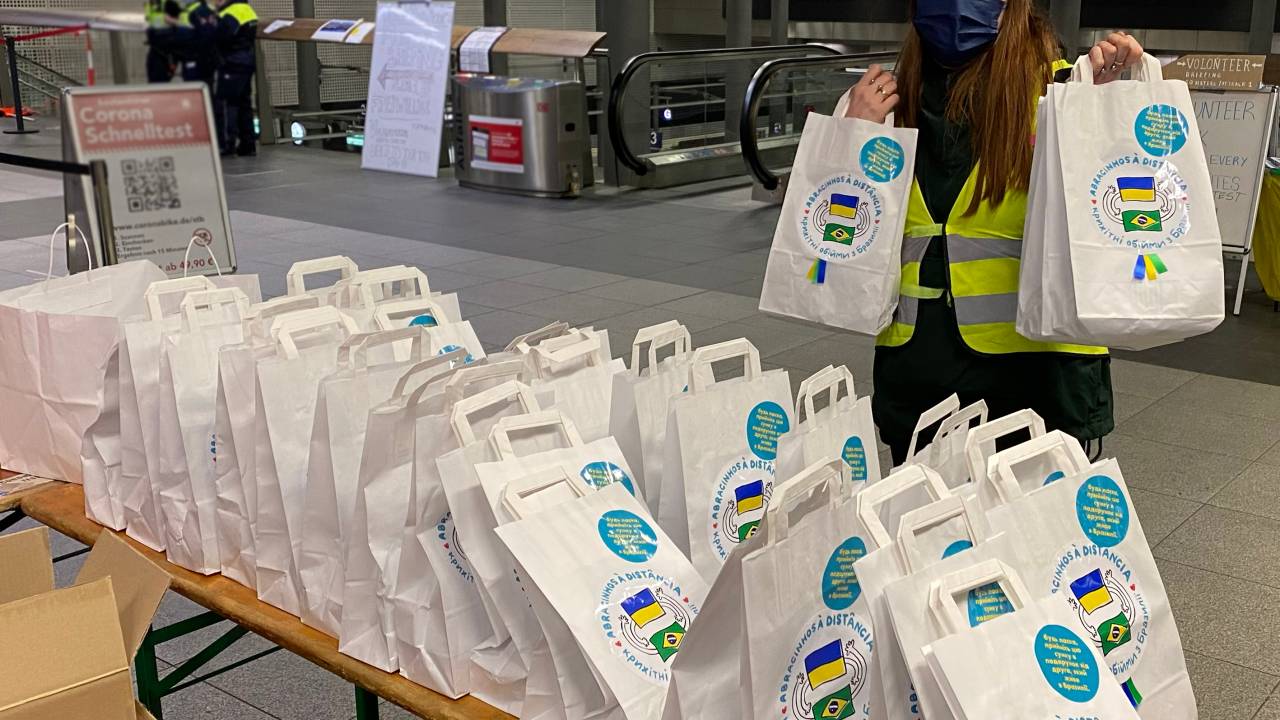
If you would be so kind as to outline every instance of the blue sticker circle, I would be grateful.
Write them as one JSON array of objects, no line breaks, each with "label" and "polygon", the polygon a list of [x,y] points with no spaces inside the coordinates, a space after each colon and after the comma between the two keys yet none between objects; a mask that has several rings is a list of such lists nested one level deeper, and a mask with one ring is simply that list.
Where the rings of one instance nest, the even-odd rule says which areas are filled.
[{"label": "blue sticker circle", "polygon": [[434,327],[438,326],[438,322],[436,321],[435,317],[428,313],[424,313],[413,318],[409,324],[411,326]]},{"label": "blue sticker circle", "polygon": [[613,483],[621,483],[634,497],[635,491],[632,480],[624,470],[612,462],[598,461],[585,465],[580,472],[580,477],[593,487],[599,489]]},{"label": "blue sticker circle", "polygon": [[861,149],[860,160],[863,172],[870,180],[882,183],[890,182],[899,176],[905,165],[905,153],[901,145],[891,138],[883,136],[877,136],[866,142]]},{"label": "blue sticker circle", "polygon": [[1049,686],[1068,701],[1082,703],[1092,700],[1099,690],[1099,669],[1095,659],[1079,636],[1067,628],[1056,624],[1045,626],[1036,634],[1034,652],[1042,673]]},{"label": "blue sticker circle", "polygon": [[1006,614],[1012,613],[1015,609],[1005,593],[997,583],[991,583],[971,590],[968,595],[967,602],[968,621],[971,627],[975,627]]},{"label": "blue sticker circle", "polygon": [[1114,547],[1124,540],[1127,535],[1130,519],[1130,511],[1125,497],[1118,485],[1112,478],[1102,475],[1097,475],[1086,480],[1078,490],[1076,500],[1077,518],[1082,531],[1092,543],[1105,548]]},{"label": "blue sticker circle", "polygon": [[612,510],[603,514],[598,523],[598,531],[603,542],[616,556],[633,563],[642,563],[652,558],[657,552],[657,536],[649,522],[632,512],[625,510]]},{"label": "blue sticker circle", "polygon": [[840,456],[850,471],[850,479],[855,482],[866,482],[868,478],[868,471],[866,453],[862,439],[857,436],[851,436],[846,441]]},{"label": "blue sticker circle", "polygon": [[778,437],[789,430],[789,419],[785,410],[777,402],[768,401],[757,404],[748,414],[746,426],[747,443],[754,455],[765,460],[775,460],[777,453],[777,443]]},{"label": "blue sticker circle", "polygon": [[944,551],[942,555],[942,559],[950,557],[973,547],[973,543],[966,539],[961,539],[950,544]]},{"label": "blue sticker circle", "polygon": [[1156,103],[1145,108],[1138,113],[1134,128],[1137,141],[1144,151],[1154,156],[1164,157],[1176,154],[1186,143],[1189,126],[1185,116],[1176,107]]},{"label": "blue sticker circle", "polygon": [[[448,344],[441,348],[437,355],[444,355],[459,350],[463,350],[466,348],[452,344]],[[463,360],[463,364],[472,364],[476,359],[468,352]]]},{"label": "blue sticker circle", "polygon": [[1058,470],[1049,474],[1044,480],[1043,485],[1046,486],[1066,477],[1065,471]]},{"label": "blue sticker circle", "polygon": [[866,544],[860,537],[854,536],[849,538],[837,547],[829,559],[822,577],[822,596],[827,607],[834,611],[842,611],[851,607],[861,594],[860,584],[854,569],[855,562],[867,554]]}]

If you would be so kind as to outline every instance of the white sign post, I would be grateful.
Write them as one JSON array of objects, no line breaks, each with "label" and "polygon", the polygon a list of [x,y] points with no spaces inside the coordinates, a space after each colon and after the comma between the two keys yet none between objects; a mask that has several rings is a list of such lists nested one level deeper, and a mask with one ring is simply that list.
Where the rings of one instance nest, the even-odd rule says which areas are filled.
[{"label": "white sign post", "polygon": [[[236,262],[207,85],[202,82],[139,86],[76,87],[64,91],[64,155],[78,164],[100,159],[106,162],[117,262],[145,259],[153,262],[174,277],[189,271],[198,274],[233,272]],[[103,236],[98,228],[94,194],[89,177],[76,177],[67,181],[67,207],[96,242]],[[193,236],[200,247],[193,252],[186,268],[187,251]]]},{"label": "white sign post", "polygon": [[1234,309],[1236,316],[1241,310],[1246,275],[1252,252],[1252,237],[1269,143],[1275,118],[1276,94],[1273,89],[1261,92],[1194,90],[1191,94],[1214,188],[1215,205],[1225,251],[1243,255]]},{"label": "white sign post", "polygon": [[370,76],[362,160],[362,168],[433,177],[438,176],[446,85],[449,74],[454,2],[401,0],[397,2],[381,2],[378,7]]}]

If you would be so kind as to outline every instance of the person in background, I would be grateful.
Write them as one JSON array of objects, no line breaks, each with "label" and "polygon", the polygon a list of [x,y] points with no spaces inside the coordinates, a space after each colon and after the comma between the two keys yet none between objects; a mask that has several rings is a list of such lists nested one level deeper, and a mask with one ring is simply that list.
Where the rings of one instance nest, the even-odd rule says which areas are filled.
[{"label": "person in background", "polygon": [[219,4],[217,29],[215,34],[219,63],[214,85],[215,117],[222,156],[236,154],[242,156],[256,155],[256,138],[252,100],[252,88],[256,65],[255,47],[258,24],[258,16],[247,0],[217,0]]},{"label": "person in background", "polygon": [[183,80],[207,83],[212,91],[217,65],[216,35],[219,22],[219,15],[209,4],[208,0],[191,0],[171,22],[167,22],[163,28],[148,28],[148,41],[153,47],[157,47],[171,57],[179,61]]},{"label": "person in background", "polygon": [[174,24],[182,9],[175,0],[147,0],[145,15],[148,26],[147,30],[148,48],[145,64],[148,83],[166,83],[171,81],[174,75],[174,61],[163,40],[163,33]]},{"label": "person in background", "polygon": [[[921,413],[956,392],[964,405],[984,398],[993,418],[1027,407],[1041,415],[1050,428],[1061,429],[1087,444],[1108,434],[1114,427],[1110,361],[1106,348],[1031,341],[1015,331],[1020,254],[1033,150],[1036,101],[1056,73],[1068,67],[1050,23],[1031,0],[912,0],[909,4],[911,23],[893,75],[874,65],[853,88],[847,116],[882,123],[892,111],[897,125],[919,129],[915,174],[903,239],[901,296],[891,325],[876,340],[873,409],[882,440],[891,447],[895,464],[903,463],[915,425]],[[1125,33],[1114,33],[1089,51],[1096,84],[1109,81],[1140,60],[1143,48]]]}]

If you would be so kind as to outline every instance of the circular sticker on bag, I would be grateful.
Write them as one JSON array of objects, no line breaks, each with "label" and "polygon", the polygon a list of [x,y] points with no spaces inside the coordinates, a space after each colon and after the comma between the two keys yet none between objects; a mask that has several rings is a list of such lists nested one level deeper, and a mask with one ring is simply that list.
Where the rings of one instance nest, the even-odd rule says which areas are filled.
[{"label": "circular sticker on bag", "polygon": [[[466,349],[462,347],[454,344],[448,344],[443,346],[437,354],[437,356],[442,356],[455,351],[464,350]],[[465,357],[462,361],[462,365],[468,365],[474,363],[475,359],[472,354],[468,351]],[[452,366],[456,366],[456,361],[450,365]]]},{"label": "circular sticker on bag", "polygon": [[967,599],[967,611],[970,627],[975,627],[1006,614],[1012,613],[1015,609],[1005,593],[998,583],[990,583],[969,591]]},{"label": "circular sticker on bag", "polygon": [[942,555],[942,559],[945,559],[973,547],[973,544],[970,540],[964,539],[953,541],[945,550]]},{"label": "circular sticker on bag", "polygon": [[[1189,233],[1191,222],[1191,207],[1189,187],[1176,166],[1169,160],[1133,155],[1118,156],[1110,160],[1097,171],[1089,185],[1089,211],[1098,232],[1115,246],[1133,251],[1141,263],[1141,268],[1135,263],[1133,280],[1154,280],[1169,269],[1159,251],[1176,243]],[[1149,255],[1151,260],[1149,273],[1147,259]]]},{"label": "circular sticker on bag", "polygon": [[1186,143],[1189,125],[1183,113],[1174,106],[1162,104],[1153,104],[1140,111],[1135,119],[1134,128],[1136,140],[1141,148],[1150,155],[1164,158],[1177,153]]},{"label": "circular sticker on bag", "polygon": [[432,327],[439,326],[434,316],[428,313],[424,313],[415,317],[410,321],[409,326]]},{"label": "circular sticker on bag", "polygon": [[893,139],[885,136],[878,136],[871,139],[864,144],[860,153],[860,161],[864,174],[873,181],[881,183],[887,183],[892,181],[900,175],[905,165],[905,153],[901,145]]},{"label": "circular sticker on bag", "polygon": [[841,611],[848,609],[861,596],[861,588],[854,568],[855,562],[867,554],[866,544],[862,538],[854,536],[847,539],[835,549],[828,561],[822,577],[822,594],[824,602],[830,610]]},{"label": "circular sticker on bag", "polygon": [[632,512],[625,510],[613,510],[605,512],[598,522],[598,530],[604,545],[617,556],[632,563],[642,563],[655,556],[657,549],[657,536],[651,525],[644,519]]},{"label": "circular sticker on bag", "polygon": [[764,460],[772,460],[776,458],[778,437],[789,430],[789,419],[785,410],[777,402],[767,401],[755,406],[748,415],[746,427],[747,443],[753,454]]},{"label": "circular sticker on bag", "polygon": [[773,489],[775,473],[774,463],[768,460],[744,457],[730,463],[719,475],[712,487],[705,527],[709,544],[717,559],[723,563],[734,547],[754,536],[763,520]]},{"label": "circular sticker on bag", "polygon": [[677,580],[648,570],[611,577],[601,589],[596,617],[600,630],[611,650],[625,660],[625,665],[645,680],[666,687],[670,678],[669,665],[682,646],[683,638],[699,611],[698,605],[686,594]]},{"label": "circular sticker on bag", "polygon": [[776,687],[777,693],[774,717],[810,720],[829,718],[863,720],[870,717],[869,669],[872,658],[873,637],[869,624],[853,612],[822,613],[806,626],[790,649],[787,665]]},{"label": "circular sticker on bag", "polygon": [[870,250],[878,241],[884,209],[884,201],[872,183],[863,178],[848,174],[841,174],[822,181],[804,198],[797,229],[799,237],[819,259],[838,263],[847,263]]},{"label": "circular sticker on bag", "polygon": [[1122,491],[1112,478],[1102,475],[1091,477],[1083,483],[1077,492],[1076,505],[1078,522],[1082,531],[1089,540],[1100,547],[1107,548],[1116,546],[1125,539],[1128,531],[1130,516],[1128,504]]},{"label": "circular sticker on bag", "polygon": [[1127,559],[1115,549],[1089,544],[1073,544],[1059,553],[1054,563],[1047,590],[1049,594],[1063,594],[1079,619],[1078,631],[1098,649],[1115,676],[1124,677],[1131,674],[1143,655],[1148,640],[1151,621],[1151,610],[1140,583]]},{"label": "circular sticker on bag", "polygon": [[583,480],[596,489],[600,489],[610,484],[621,483],[634,497],[635,491],[632,480],[624,470],[612,462],[598,461],[585,465],[580,472],[580,476]]},{"label": "circular sticker on bag", "polygon": [[1099,669],[1096,661],[1081,638],[1071,630],[1059,625],[1048,625],[1037,631],[1034,643],[1034,653],[1045,681],[1061,696],[1071,702],[1084,703],[1093,699],[1099,688]]},{"label": "circular sticker on bag", "polygon": [[868,478],[868,472],[866,452],[862,439],[857,436],[851,436],[846,441],[841,453],[841,458],[849,469],[850,479],[855,482],[866,482]]},{"label": "circular sticker on bag", "polygon": [[436,523],[436,533],[437,541],[444,552],[450,566],[463,580],[470,584],[474,584],[474,571],[464,551],[450,512],[446,512]]}]

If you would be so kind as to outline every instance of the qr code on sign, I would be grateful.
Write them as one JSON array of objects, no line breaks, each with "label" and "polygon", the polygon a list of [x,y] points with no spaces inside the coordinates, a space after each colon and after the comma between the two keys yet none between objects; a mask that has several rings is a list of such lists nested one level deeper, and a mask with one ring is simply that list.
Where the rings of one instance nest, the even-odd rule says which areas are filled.
[{"label": "qr code on sign", "polygon": [[129,212],[151,211],[181,208],[181,199],[172,156],[138,160],[134,159],[122,161],[121,166]]}]

